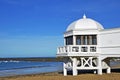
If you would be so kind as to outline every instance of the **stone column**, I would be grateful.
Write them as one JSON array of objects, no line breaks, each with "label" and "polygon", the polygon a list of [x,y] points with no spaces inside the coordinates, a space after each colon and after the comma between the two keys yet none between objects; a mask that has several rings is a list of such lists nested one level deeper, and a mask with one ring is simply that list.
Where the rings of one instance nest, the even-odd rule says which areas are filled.
[{"label": "stone column", "polygon": [[66,63],[64,61],[63,66],[63,72],[64,76],[68,76],[67,75]]},{"label": "stone column", "polygon": [[111,73],[110,62],[110,60],[108,59],[106,60],[107,66],[107,73]]},{"label": "stone column", "polygon": [[77,74],[77,59],[75,58],[72,59],[73,63],[73,76],[76,76]]},{"label": "stone column", "polygon": [[100,56],[97,58],[98,60],[97,64],[99,65],[97,65],[98,69],[97,71],[99,75],[102,75],[102,61]]},{"label": "stone column", "polygon": [[107,73],[111,73],[111,68],[109,66],[107,69]]},{"label": "stone column", "polygon": [[92,45],[92,36],[89,36],[89,45]]},{"label": "stone column", "polygon": [[76,45],[76,37],[77,36],[73,35],[73,45]]}]

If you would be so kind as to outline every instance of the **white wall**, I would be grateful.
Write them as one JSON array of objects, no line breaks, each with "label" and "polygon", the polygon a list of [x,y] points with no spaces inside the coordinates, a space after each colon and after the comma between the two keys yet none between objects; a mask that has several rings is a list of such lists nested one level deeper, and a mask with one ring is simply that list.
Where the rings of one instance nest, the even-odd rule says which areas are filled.
[{"label": "white wall", "polygon": [[120,28],[116,29],[111,29],[105,30],[100,32],[99,38],[100,38],[98,42],[99,44],[100,49],[103,54],[120,54]]}]

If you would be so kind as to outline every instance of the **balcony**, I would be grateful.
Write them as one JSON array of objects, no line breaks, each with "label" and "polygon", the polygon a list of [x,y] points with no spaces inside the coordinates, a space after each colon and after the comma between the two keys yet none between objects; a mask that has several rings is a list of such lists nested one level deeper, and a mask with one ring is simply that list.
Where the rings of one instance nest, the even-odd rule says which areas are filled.
[{"label": "balcony", "polygon": [[71,55],[72,56],[78,56],[76,55],[80,56],[79,55],[83,56],[81,55],[85,56],[83,55],[88,56],[85,54],[92,55],[90,54],[95,55],[97,52],[98,54],[97,45],[65,45],[67,46],[59,47],[58,46],[57,52],[57,56],[63,56],[61,55],[66,56],[70,55],[69,56]]}]

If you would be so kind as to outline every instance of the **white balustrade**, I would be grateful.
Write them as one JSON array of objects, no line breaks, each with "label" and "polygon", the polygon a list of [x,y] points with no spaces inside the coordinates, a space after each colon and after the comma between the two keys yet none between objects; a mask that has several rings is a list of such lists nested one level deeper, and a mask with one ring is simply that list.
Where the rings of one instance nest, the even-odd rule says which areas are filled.
[{"label": "white balustrade", "polygon": [[58,54],[62,54],[67,53],[67,54],[72,53],[97,53],[97,45],[65,45],[67,46],[60,47],[59,46],[57,50]]}]

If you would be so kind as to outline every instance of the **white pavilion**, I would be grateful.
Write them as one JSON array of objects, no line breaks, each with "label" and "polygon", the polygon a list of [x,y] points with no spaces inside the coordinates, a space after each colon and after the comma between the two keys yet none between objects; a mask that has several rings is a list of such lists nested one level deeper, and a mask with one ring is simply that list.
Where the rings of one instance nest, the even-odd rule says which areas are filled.
[{"label": "white pavilion", "polygon": [[68,27],[65,33],[64,34],[64,46],[60,47],[57,48],[57,57],[62,57],[64,60],[63,66],[63,70],[64,76],[67,76],[67,72],[68,70],[72,70],[73,77],[74,76],[78,74],[78,70],[93,70],[97,72],[97,74],[102,75],[102,70],[105,69],[106,69],[106,73],[111,73],[111,68],[109,63],[111,58],[114,58],[119,57],[120,59],[120,28],[104,29],[104,27],[98,22],[92,19],[88,18],[84,15],[82,19],[77,20],[71,23]]}]

